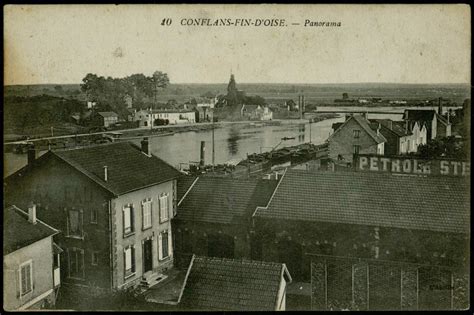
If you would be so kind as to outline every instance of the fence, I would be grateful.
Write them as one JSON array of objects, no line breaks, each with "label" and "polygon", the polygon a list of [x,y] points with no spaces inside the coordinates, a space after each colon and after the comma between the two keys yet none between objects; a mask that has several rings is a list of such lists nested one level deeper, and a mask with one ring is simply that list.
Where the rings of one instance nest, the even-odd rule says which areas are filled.
[{"label": "fence", "polygon": [[311,259],[311,309],[316,310],[455,310],[468,308],[469,292],[469,273],[464,270],[460,270],[444,266],[436,266],[369,259],[361,259],[319,255],[313,255]]}]

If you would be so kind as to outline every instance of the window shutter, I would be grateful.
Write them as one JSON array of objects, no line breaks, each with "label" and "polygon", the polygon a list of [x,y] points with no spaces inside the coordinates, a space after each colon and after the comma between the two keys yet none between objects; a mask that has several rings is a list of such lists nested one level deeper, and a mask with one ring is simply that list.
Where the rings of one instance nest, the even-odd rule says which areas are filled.
[{"label": "window shutter", "polygon": [[135,249],[133,245],[131,248],[131,262],[132,272],[135,272]]},{"label": "window shutter", "polygon": [[168,234],[168,256],[172,256],[173,255],[172,238],[171,229],[170,231],[169,229]]},{"label": "window shutter", "polygon": [[162,244],[162,233],[159,233],[158,240],[158,252],[159,260],[162,260],[163,259]]},{"label": "window shutter", "polygon": [[17,298],[20,298],[21,292],[21,277],[20,275],[21,271],[22,270],[18,269],[15,271],[16,279],[17,279],[16,284],[16,294]]},{"label": "window shutter", "polygon": [[146,226],[146,217],[145,219],[146,214],[145,211],[146,213],[145,207],[146,201],[142,201],[141,203],[142,215],[142,228],[145,228]]}]

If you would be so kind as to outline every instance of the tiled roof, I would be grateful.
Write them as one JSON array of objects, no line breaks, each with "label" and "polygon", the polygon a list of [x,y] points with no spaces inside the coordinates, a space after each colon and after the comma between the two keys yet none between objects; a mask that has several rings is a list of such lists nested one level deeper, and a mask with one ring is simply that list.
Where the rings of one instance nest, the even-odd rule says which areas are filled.
[{"label": "tiled roof", "polygon": [[38,220],[36,224],[29,223],[27,213],[14,206],[10,206],[4,209],[3,236],[3,254],[4,256],[19,249],[32,244],[40,240],[58,233],[58,231]]},{"label": "tiled roof", "polygon": [[276,309],[278,291],[282,280],[282,275],[286,277],[286,281],[291,282],[291,278],[285,266],[280,263],[245,260],[234,260],[222,258],[198,257],[193,257],[188,275],[185,281],[184,288],[180,302],[183,307],[194,310],[249,311],[271,311]]},{"label": "tiled roof", "polygon": [[431,110],[426,109],[422,110],[417,110],[407,109],[404,114],[404,118],[405,120],[416,121],[432,121],[434,116],[437,112],[434,110],[429,109]]},{"label": "tiled roof", "polygon": [[[233,223],[235,219],[248,215],[250,217],[258,206],[263,206],[267,204],[277,184],[276,180],[235,179],[229,178],[206,176],[201,176],[179,205],[176,219],[215,223]],[[184,195],[183,190],[182,188],[180,194]],[[192,185],[187,182],[186,184]]]},{"label": "tiled roof", "polygon": [[[370,123],[366,118],[361,115],[353,115],[348,118],[348,119],[335,129],[334,129],[334,133],[332,134],[328,140],[333,137],[336,133],[343,129],[346,124],[352,119],[356,121],[366,132],[371,137],[372,137],[377,144],[382,143],[387,141],[383,135],[379,134],[378,134],[371,129]],[[333,123],[333,128],[334,128],[334,124]]]},{"label": "tiled roof", "polygon": [[114,112],[98,112],[99,115],[103,117],[118,117],[118,115]]},{"label": "tiled roof", "polygon": [[379,134],[378,134],[372,130],[367,119],[360,115],[354,115],[349,119],[353,119],[356,120],[363,129],[378,143],[386,142],[387,141],[383,135]]},{"label": "tiled roof", "polygon": [[402,137],[407,136],[413,134],[409,131],[406,131],[404,125],[402,126],[400,125],[405,123],[404,122],[400,122],[392,121],[389,119],[370,119],[370,122],[380,123],[381,125],[383,130],[387,130],[393,133],[399,137]]},{"label": "tiled roof", "polygon": [[178,202],[180,201],[194,182],[197,178],[198,177],[192,176],[182,176],[178,179],[177,188],[177,198]]},{"label": "tiled roof", "polygon": [[470,200],[469,183],[466,178],[454,177],[422,177],[361,172],[331,172],[311,173],[304,171],[288,170],[282,179],[270,203],[268,208],[258,208],[255,217],[290,220],[313,221],[375,226],[443,232],[462,233],[469,233],[470,212],[469,208]]},{"label": "tiled roof", "polygon": [[[117,142],[108,144],[76,149],[59,151],[52,151],[52,153],[72,166],[115,195],[119,195],[139,189],[165,182],[176,178],[180,176],[180,172],[159,158],[152,155],[148,156],[141,152],[140,148],[129,142]],[[104,179],[104,166],[107,166],[108,172],[108,178],[106,182]]]}]

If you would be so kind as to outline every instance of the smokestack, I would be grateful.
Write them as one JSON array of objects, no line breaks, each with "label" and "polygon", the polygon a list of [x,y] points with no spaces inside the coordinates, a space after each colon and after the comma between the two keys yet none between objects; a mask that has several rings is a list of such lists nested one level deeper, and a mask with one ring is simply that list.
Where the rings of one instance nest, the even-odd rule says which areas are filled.
[{"label": "smokestack", "polygon": [[36,205],[33,203],[31,203],[28,208],[28,222],[33,223],[31,224],[35,224],[37,223],[36,212]]},{"label": "smokestack", "polygon": [[148,137],[144,137],[142,141],[141,142],[141,150],[144,154],[149,155],[150,155],[149,146],[149,144]]},{"label": "smokestack", "polygon": [[34,162],[36,159],[36,151],[35,146],[34,144],[30,144],[28,147],[27,154],[27,165],[32,166]]},{"label": "smokestack", "polygon": [[104,181],[107,181],[108,179],[108,168],[107,166],[103,166],[104,172]]},{"label": "smokestack", "polygon": [[205,165],[205,141],[201,141],[200,158],[200,165],[201,167]]}]

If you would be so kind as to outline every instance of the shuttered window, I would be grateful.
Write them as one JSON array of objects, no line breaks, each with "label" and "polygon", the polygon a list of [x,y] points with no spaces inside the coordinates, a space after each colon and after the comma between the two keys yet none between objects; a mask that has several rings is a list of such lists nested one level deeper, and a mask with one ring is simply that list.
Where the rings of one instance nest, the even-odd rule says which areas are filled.
[{"label": "shuttered window", "polygon": [[33,287],[32,270],[32,261],[27,261],[29,262],[23,263],[20,267],[20,291],[22,296],[32,291]]},{"label": "shuttered window", "polygon": [[131,276],[135,271],[135,250],[134,246],[130,246],[124,249],[124,265],[125,277]]},{"label": "shuttered window", "polygon": [[169,201],[168,203],[169,195],[170,194],[165,194],[159,197],[160,205],[160,222],[164,222],[168,220],[169,206]]},{"label": "shuttered window", "polygon": [[124,235],[126,235],[131,233],[134,231],[133,224],[133,205],[129,204],[129,205],[124,206],[123,211],[123,223]]},{"label": "shuttered window", "polygon": [[143,229],[146,229],[152,227],[152,203],[151,199],[147,199],[142,202],[142,211],[143,225]]}]

